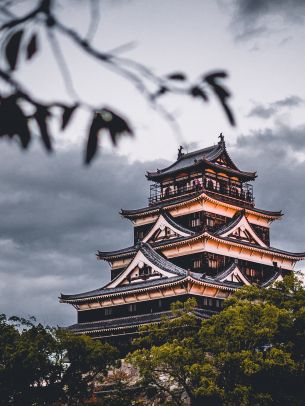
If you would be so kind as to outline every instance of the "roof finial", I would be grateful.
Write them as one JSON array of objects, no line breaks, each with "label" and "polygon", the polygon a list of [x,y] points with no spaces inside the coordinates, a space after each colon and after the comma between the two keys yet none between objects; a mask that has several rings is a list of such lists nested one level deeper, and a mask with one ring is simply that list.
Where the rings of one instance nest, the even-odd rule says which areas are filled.
[{"label": "roof finial", "polygon": [[181,146],[178,148],[178,155],[177,159],[179,159],[185,154],[181,151],[184,149],[183,146],[179,145]]},{"label": "roof finial", "polygon": [[220,140],[218,144],[220,145],[224,145],[225,141],[224,142],[224,138],[222,131],[218,137]]}]

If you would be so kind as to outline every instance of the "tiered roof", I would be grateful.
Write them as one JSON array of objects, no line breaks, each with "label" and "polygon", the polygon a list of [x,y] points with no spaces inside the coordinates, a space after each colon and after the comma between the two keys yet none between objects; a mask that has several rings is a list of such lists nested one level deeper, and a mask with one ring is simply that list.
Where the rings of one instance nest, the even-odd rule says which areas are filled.
[{"label": "tiered roof", "polygon": [[[160,271],[165,271],[170,276],[162,276],[159,278],[115,286],[110,286],[116,284],[116,280],[125,278],[124,273],[133,266],[129,263],[119,276],[103,287],[95,290],[74,295],[61,295],[60,300],[64,302],[75,302],[93,300],[106,296],[119,295],[135,290],[139,292],[159,286],[180,283],[187,279],[191,279],[195,282],[199,282],[213,286],[221,286],[225,289],[234,289],[250,283],[247,276],[242,273],[237,264],[233,261],[228,268],[217,274],[213,277],[200,273],[191,272],[174,264],[161,255],[157,253],[153,246],[145,242],[139,242],[133,249],[133,261],[136,263],[137,256],[141,253],[144,257]],[[305,253],[291,253],[273,248],[267,247],[263,247],[257,244],[251,244],[228,237],[223,237],[222,235],[232,230],[246,219],[243,210],[228,224],[214,233],[205,232],[197,234],[195,237],[185,237],[183,241],[188,243],[193,239],[204,237],[218,238],[233,244],[239,244],[249,246],[258,250],[265,250],[296,259],[305,259]],[[271,276],[269,281],[264,282],[264,286],[266,287],[279,277],[278,272]],[[114,256],[113,251],[109,256],[100,254],[100,257],[107,259]],[[170,244],[167,240],[164,244],[159,244],[160,247],[178,242],[172,241]],[[235,281],[229,279],[234,273]],[[129,247],[127,251],[131,252]]]},{"label": "tiered roof", "polygon": [[[165,211],[172,210],[178,207],[192,203],[198,201],[202,201],[207,200],[213,202],[219,203],[219,200],[224,205],[232,208],[236,208],[236,205],[227,201],[227,199],[222,199],[219,195],[217,198],[207,191],[198,191],[198,192],[186,194],[173,199],[160,201],[158,203],[138,209],[121,209],[120,214],[124,217],[132,220],[139,217],[143,217],[147,215],[152,215],[159,214],[162,210]],[[258,214],[271,220],[279,219],[282,215],[282,211],[272,211],[260,209],[253,207],[245,207],[244,210],[248,213]]]},{"label": "tiered roof", "polygon": [[[115,318],[111,319],[92,322],[82,323],[78,323],[73,325],[69,327],[69,330],[77,334],[78,333],[80,334],[86,332],[86,334],[99,334],[102,338],[104,333],[107,337],[111,332],[115,332],[116,336],[120,330],[126,335],[126,330],[133,330],[142,326],[146,324],[151,324],[158,323],[165,317],[172,319],[176,316],[170,311],[162,311],[164,312],[159,312],[132,316],[120,318]],[[193,313],[197,319],[205,319],[210,317],[217,312],[210,310],[205,310],[198,308],[194,308]]]},{"label": "tiered roof", "polygon": [[[249,223],[245,214],[247,210],[241,210],[226,224],[213,232],[204,230],[201,232],[195,233],[183,227],[184,230],[188,230],[191,236],[180,236],[172,239],[156,242],[152,242],[151,246],[158,251],[171,246],[178,246],[191,243],[201,239],[209,239],[221,241],[227,244],[230,244],[248,247],[259,252],[268,252],[276,254],[279,256],[296,260],[305,259],[305,252],[294,253],[268,246],[263,242]],[[117,258],[132,257],[137,253],[137,246],[135,245],[119,250],[106,252],[98,251],[97,255],[99,259],[108,260],[112,260]],[[253,242],[244,241],[233,237],[230,233],[239,226],[246,227],[253,238]],[[177,222],[171,217],[171,222],[177,226]]]},{"label": "tiered roof", "polygon": [[[132,246],[118,250],[106,252],[98,251],[97,258],[110,262],[114,261],[113,268],[119,274],[107,284],[97,289],[77,294],[61,294],[60,301],[71,304],[80,311],[84,311],[122,305],[149,300],[156,300],[184,295],[195,295],[215,300],[215,306],[220,307],[220,301],[228,297],[231,293],[245,285],[250,285],[251,281],[243,271],[240,260],[259,263],[267,266],[268,275],[264,273],[261,287],[268,287],[283,277],[282,273],[289,272],[297,260],[305,259],[305,253],[293,253],[268,246],[259,236],[252,224],[264,227],[274,220],[282,216],[281,211],[268,211],[255,208],[253,202],[247,202],[207,190],[203,186],[201,190],[155,202],[150,206],[135,210],[121,210],[121,215],[134,221],[137,225],[151,223],[143,239]],[[207,168],[226,173],[230,176],[237,176],[243,182],[255,179],[257,173],[240,171],[230,157],[226,149],[225,143],[221,134],[220,142],[216,145],[183,155],[180,148],[177,161],[163,169],[147,173],[147,179],[158,182],[186,172],[190,173]],[[125,334],[133,334],[139,326],[149,323],[158,323],[164,315],[174,317],[170,310],[154,313],[142,314],[96,321],[79,323],[69,327],[74,332],[91,334],[96,337]],[[212,276],[207,275],[203,266],[202,272],[193,272],[175,264],[168,257],[173,258],[178,255],[185,256],[204,251],[229,257],[227,268],[216,271]],[[199,233],[181,225],[178,216],[202,210],[218,213],[217,207],[227,223],[211,231],[204,227]],[[209,317],[217,311],[196,308],[194,312],[199,319]],[[284,269],[278,268],[277,260]]]},{"label": "tiered roof", "polygon": [[[170,175],[173,175],[179,172],[187,170],[205,167],[220,169],[234,176],[238,176],[244,180],[254,180],[256,176],[256,172],[247,172],[239,170],[230,157],[226,149],[225,142],[222,140],[216,145],[192,152],[180,155],[176,162],[165,168],[158,170],[155,172],[147,172],[146,176],[148,180],[157,181],[157,182]],[[220,157],[228,164],[225,167],[217,162]]]}]

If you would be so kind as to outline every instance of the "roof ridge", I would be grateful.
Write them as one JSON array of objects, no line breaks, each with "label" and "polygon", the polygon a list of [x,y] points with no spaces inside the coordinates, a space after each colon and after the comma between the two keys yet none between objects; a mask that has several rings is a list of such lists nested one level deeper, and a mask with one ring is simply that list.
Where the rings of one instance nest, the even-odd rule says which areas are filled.
[{"label": "roof ridge", "polygon": [[140,242],[140,250],[147,259],[148,259],[157,266],[163,270],[170,272],[172,272],[178,275],[181,275],[186,276],[188,272],[184,269],[174,264],[159,254],[151,247],[149,243]]},{"label": "roof ridge", "polygon": [[160,215],[162,215],[165,219],[170,224],[174,227],[183,232],[189,233],[191,235],[195,235],[196,233],[196,232],[183,226],[176,222],[174,217],[164,209],[161,209],[160,211]]},{"label": "roof ridge", "polygon": [[261,284],[261,287],[266,287],[272,284],[272,282],[274,282],[278,277],[282,275],[282,269],[280,268],[278,268],[276,272],[267,280]]},{"label": "roof ridge", "polygon": [[245,214],[245,210],[241,210],[236,212],[229,222],[219,227],[213,234],[219,235],[223,233],[231,230],[236,225],[237,225],[240,220],[244,217],[246,217]]}]

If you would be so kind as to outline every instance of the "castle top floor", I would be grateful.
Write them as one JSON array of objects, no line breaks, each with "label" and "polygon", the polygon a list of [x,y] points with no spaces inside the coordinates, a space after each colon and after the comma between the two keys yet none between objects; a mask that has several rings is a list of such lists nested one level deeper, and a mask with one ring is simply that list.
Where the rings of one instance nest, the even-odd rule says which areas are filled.
[{"label": "castle top floor", "polygon": [[150,190],[149,205],[153,205],[163,200],[169,200],[185,194],[194,193],[204,189],[218,197],[225,198],[242,207],[254,207],[253,186],[248,183],[256,178],[256,173],[241,171],[234,163],[227,152],[223,134],[219,135],[220,140],[217,144],[206,148],[188,153],[184,153],[182,147],[179,148],[177,160],[169,166],[163,169],[159,169],[155,172],[146,172],[147,179],[154,182],[151,186]]}]

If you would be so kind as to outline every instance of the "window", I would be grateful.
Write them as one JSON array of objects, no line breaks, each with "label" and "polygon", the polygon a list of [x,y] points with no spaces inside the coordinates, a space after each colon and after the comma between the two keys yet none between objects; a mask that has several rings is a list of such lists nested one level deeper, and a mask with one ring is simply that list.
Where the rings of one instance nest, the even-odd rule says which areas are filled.
[{"label": "window", "polygon": [[193,264],[193,268],[196,269],[201,268],[202,264],[202,260],[201,259],[197,259],[195,260],[194,260]]},{"label": "window", "polygon": [[201,219],[199,218],[195,219],[192,219],[191,222],[191,227],[196,227],[201,225]]},{"label": "window", "polygon": [[206,218],[206,225],[210,227],[213,227],[214,225],[214,219],[210,218]]},{"label": "window", "polygon": [[139,269],[139,275],[142,276],[147,276],[151,274],[152,273],[152,269],[151,267],[144,264],[144,266],[143,267]]},{"label": "window", "polygon": [[206,306],[208,305],[208,300],[205,296],[203,299],[203,303],[205,307]]},{"label": "window", "polygon": [[171,228],[170,230],[167,226],[165,229],[165,235],[167,238],[171,236]]},{"label": "window", "polygon": [[214,259],[208,259],[208,264],[209,268],[216,269],[218,268],[218,260]]},{"label": "window", "polygon": [[209,306],[213,306],[213,299],[209,298],[208,300],[208,304]]},{"label": "window", "polygon": [[246,275],[251,277],[255,277],[257,274],[256,270],[252,268],[246,267],[245,270]]},{"label": "window", "polygon": [[105,316],[113,315],[112,314],[112,310],[114,309],[110,308],[105,308],[104,310]]},{"label": "window", "polygon": [[136,311],[136,304],[130,304],[129,303],[128,308],[129,313],[135,313]]}]

